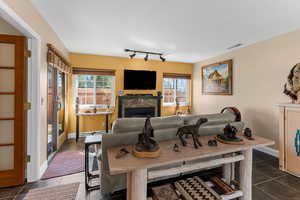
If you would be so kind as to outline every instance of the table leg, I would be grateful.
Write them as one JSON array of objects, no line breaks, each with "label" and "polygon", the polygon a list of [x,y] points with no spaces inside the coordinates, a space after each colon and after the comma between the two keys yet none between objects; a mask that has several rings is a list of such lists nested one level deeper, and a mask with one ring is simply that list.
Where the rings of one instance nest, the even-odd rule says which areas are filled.
[{"label": "table leg", "polygon": [[147,169],[137,169],[137,170],[130,172],[127,175],[127,200],[146,200],[147,198]]},{"label": "table leg", "polygon": [[89,180],[89,145],[87,144],[85,144],[85,187],[87,191],[89,188],[89,182],[88,184]]},{"label": "table leg", "polygon": [[80,129],[79,131],[80,127],[80,123],[79,125],[80,122],[79,115],[76,115],[76,142],[78,142],[79,136],[79,135]]},{"label": "table leg", "polygon": [[104,115],[106,116],[106,133],[108,133],[108,125],[109,123],[108,114]]},{"label": "table leg", "polygon": [[[229,163],[228,164],[224,164],[222,168],[223,173],[223,177],[228,184],[230,184],[230,183],[232,176],[232,169],[231,165],[233,164]],[[232,156],[227,154],[222,157],[228,157]]]},{"label": "table leg", "polygon": [[239,175],[240,181],[240,187],[243,192],[243,197],[242,195],[241,200],[252,200],[252,158],[253,160],[252,153],[252,148],[250,148],[242,152],[245,158],[240,163]]}]

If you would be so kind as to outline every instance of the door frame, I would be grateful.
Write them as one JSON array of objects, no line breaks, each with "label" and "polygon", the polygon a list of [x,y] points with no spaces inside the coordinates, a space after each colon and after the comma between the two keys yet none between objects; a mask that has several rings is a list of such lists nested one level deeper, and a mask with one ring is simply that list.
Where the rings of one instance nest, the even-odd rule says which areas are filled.
[{"label": "door frame", "polygon": [[27,133],[26,137],[27,149],[26,148],[27,155],[30,155],[30,162],[27,163],[26,174],[27,181],[31,182],[39,180],[41,176],[47,167],[47,162],[43,163],[40,167],[40,158],[39,154],[41,151],[40,137],[41,130],[40,132],[41,116],[40,118],[41,103],[45,104],[44,100],[41,98],[40,87],[40,66],[43,66],[41,60],[41,36],[37,33],[20,17],[2,0],[0,0],[0,16],[11,25],[21,32],[24,36],[28,38],[28,47],[31,51],[31,57],[28,61],[28,74],[27,81],[28,86],[27,101],[31,103],[31,110],[28,111],[27,116]]}]

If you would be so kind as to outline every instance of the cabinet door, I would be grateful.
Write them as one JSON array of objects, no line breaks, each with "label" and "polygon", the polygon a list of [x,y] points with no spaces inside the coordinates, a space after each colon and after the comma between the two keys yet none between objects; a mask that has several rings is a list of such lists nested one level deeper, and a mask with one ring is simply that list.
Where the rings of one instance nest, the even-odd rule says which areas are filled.
[{"label": "cabinet door", "polygon": [[295,143],[295,141],[297,130],[300,130],[300,109],[292,108],[287,108],[286,111],[286,121],[285,134],[286,132],[285,138],[286,146],[285,144],[286,150],[286,169],[291,173],[297,176],[300,176],[300,156],[297,156],[297,151]]}]

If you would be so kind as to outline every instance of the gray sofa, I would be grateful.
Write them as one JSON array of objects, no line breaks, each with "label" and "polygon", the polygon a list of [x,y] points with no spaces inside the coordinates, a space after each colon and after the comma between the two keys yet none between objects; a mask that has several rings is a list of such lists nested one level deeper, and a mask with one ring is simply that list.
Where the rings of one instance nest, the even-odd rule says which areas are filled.
[{"label": "gray sofa", "polygon": [[[102,152],[101,173],[101,191],[104,193],[112,193],[126,188],[126,174],[117,175],[111,176],[109,173],[109,168],[107,154],[107,149],[114,146],[120,146],[134,144],[137,142],[138,135],[142,130],[144,126],[145,118],[122,118],[114,121],[112,129],[112,134],[103,135],[101,148]],[[222,133],[226,124],[229,123],[236,127],[238,130],[242,130],[244,126],[243,122],[235,121],[236,116],[232,113],[228,112],[228,113],[219,114],[197,115],[176,116],[162,117],[157,117],[151,118],[151,122],[156,140],[161,141],[166,140],[175,139],[178,128],[183,126],[186,124],[195,124],[199,118],[207,118],[209,121],[199,128],[199,135],[214,135]],[[164,176],[153,180],[149,180],[149,182],[175,177],[181,175],[179,174],[171,176]],[[166,166],[162,168],[173,168],[184,164],[182,162]],[[202,162],[198,160],[190,162]],[[157,170],[157,168],[149,169],[150,170]]]}]

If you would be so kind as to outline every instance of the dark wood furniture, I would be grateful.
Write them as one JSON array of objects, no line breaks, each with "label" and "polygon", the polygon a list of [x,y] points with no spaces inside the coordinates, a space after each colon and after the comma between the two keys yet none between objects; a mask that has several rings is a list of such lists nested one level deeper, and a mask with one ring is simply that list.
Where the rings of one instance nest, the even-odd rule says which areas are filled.
[{"label": "dark wood furniture", "polygon": [[100,187],[100,183],[99,185],[95,185],[91,186],[90,184],[91,180],[95,178],[100,178],[99,173],[95,174],[91,174],[89,170],[89,147],[92,145],[101,145],[102,137],[102,135],[95,135],[91,136],[87,136],[85,139],[85,143],[84,141],[85,147],[85,184],[86,190],[90,190],[99,189]]}]

